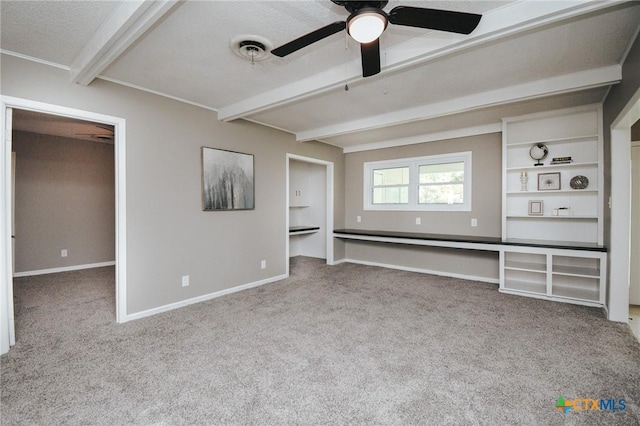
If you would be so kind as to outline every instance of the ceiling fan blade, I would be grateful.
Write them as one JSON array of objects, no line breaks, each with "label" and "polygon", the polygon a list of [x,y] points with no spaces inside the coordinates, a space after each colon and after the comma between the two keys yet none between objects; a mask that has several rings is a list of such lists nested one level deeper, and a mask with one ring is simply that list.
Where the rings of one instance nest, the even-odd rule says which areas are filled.
[{"label": "ceiling fan blade", "polygon": [[377,39],[372,42],[368,43],[361,43],[361,57],[362,63],[363,77],[371,76],[379,73],[381,69],[380,66],[380,56],[379,39]]},{"label": "ceiling fan blade", "polygon": [[345,29],[346,25],[346,21],[337,21],[333,23],[312,32],[272,50],[271,53],[279,57],[283,57],[327,37]]},{"label": "ceiling fan blade", "polygon": [[420,8],[405,6],[397,6],[388,13],[389,21],[394,24],[399,25],[429,29],[465,34],[471,33],[477,26],[481,19],[482,15],[455,11]]},{"label": "ceiling fan blade", "polygon": [[106,131],[114,132],[114,126],[110,125],[106,125],[98,123],[94,123],[95,126],[101,129],[108,130]]}]

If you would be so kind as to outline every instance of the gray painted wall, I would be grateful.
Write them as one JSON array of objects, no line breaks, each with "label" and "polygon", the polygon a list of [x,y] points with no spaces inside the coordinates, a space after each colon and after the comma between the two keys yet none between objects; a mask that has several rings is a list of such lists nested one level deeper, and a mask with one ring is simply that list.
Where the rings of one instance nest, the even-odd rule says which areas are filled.
[{"label": "gray painted wall", "polygon": [[[472,235],[501,237],[501,133],[425,143],[400,147],[345,154],[345,176],[346,212],[345,221],[348,228],[371,229],[463,235]],[[472,150],[472,212],[411,212],[363,211],[363,166],[364,162],[452,153]],[[471,227],[471,218],[478,218],[478,227]],[[416,217],[422,217],[422,225],[415,225]],[[355,222],[358,215],[362,217],[362,223]]]},{"label": "gray painted wall", "polygon": [[[335,162],[335,220],[336,226],[344,226],[343,157],[341,150],[321,143],[297,143],[293,135],[241,120],[228,123],[219,122],[215,112],[102,80],[96,80],[88,87],[70,84],[67,71],[2,54],[1,69],[1,94],[126,118],[127,166],[127,313],[131,314],[218,291],[284,274],[286,270],[285,242],[288,234],[285,223],[286,191],[285,173],[287,152]],[[201,212],[200,149],[203,145],[253,154],[255,158],[256,208],[250,211],[224,212]],[[190,275],[190,287],[181,287],[181,275]],[[267,269],[260,270],[261,259],[267,260]],[[342,247],[338,245],[335,257],[342,257]]]},{"label": "gray painted wall", "polygon": [[[490,134],[370,151],[345,154],[345,222],[347,228],[463,235],[501,237],[501,188],[502,182],[501,133]],[[451,153],[472,150],[472,212],[422,212],[363,211],[363,166],[365,162]],[[363,243],[346,241],[345,256],[349,259],[459,274],[497,280],[499,276],[498,253],[415,247]],[[471,218],[478,219],[478,227],[471,227]],[[417,217],[421,217],[421,225],[414,224]],[[356,223],[356,216],[362,216],[362,222]]]},{"label": "gray painted wall", "polygon": [[[64,138],[18,131],[13,131],[13,149],[16,153],[15,256],[16,272],[30,271],[113,261],[115,257],[115,220],[114,153],[113,145]],[[61,249],[68,249],[68,257],[61,257]]]}]

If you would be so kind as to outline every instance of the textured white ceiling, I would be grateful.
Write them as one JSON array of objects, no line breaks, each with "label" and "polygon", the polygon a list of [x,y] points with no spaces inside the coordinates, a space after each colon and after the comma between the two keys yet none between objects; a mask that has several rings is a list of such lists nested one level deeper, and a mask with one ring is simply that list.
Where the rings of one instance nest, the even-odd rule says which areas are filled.
[{"label": "textured white ceiling", "polygon": [[113,126],[109,126],[67,117],[36,112],[26,110],[14,109],[12,116],[12,130],[25,131],[40,134],[58,136],[66,138],[77,139],[105,143],[113,143],[111,138],[113,135]]},{"label": "textured white ceiling", "polygon": [[[342,31],[284,58],[272,56],[254,65],[232,53],[228,41],[240,35],[255,35],[269,39],[275,47],[334,21],[345,20],[349,13],[329,0],[285,1],[207,1],[185,0],[169,10],[100,73],[103,77],[222,111],[234,118],[244,118],[300,135],[325,128],[348,129],[316,133],[318,139],[351,149],[360,144],[369,144],[459,128],[494,123],[505,114],[595,102],[603,101],[608,83],[604,80],[595,91],[588,83],[561,96],[562,90],[545,92],[545,81],[559,76],[619,65],[640,24],[640,3],[544,1],[390,1],[385,10],[401,5],[463,11],[484,14],[479,28],[469,36],[390,25],[380,39],[383,73],[366,79],[360,77],[360,47]],[[22,1],[2,0],[0,7],[1,31],[0,46],[5,53],[14,53],[70,67],[95,32],[121,12],[120,1]],[[407,122],[381,120],[404,111],[440,105],[475,96],[481,101],[469,112],[463,105],[411,119]],[[534,83],[537,91],[528,100],[515,97],[506,103],[481,102],[487,92]],[[367,126],[354,130],[350,124],[369,120]],[[349,91],[344,90],[345,79],[349,81]]]},{"label": "textured white ceiling", "polygon": [[62,65],[68,66],[86,42],[118,5],[119,1],[9,1],[3,0],[0,4],[0,15],[1,23],[0,42],[3,50],[7,50]]},{"label": "textured white ceiling", "polygon": [[[433,103],[499,88],[605,66],[618,63],[627,47],[620,41],[629,40],[640,20],[640,7],[631,12],[626,9],[605,13],[575,22],[554,25],[544,31],[521,35],[480,47],[392,74],[383,74],[351,85],[349,92],[339,88],[323,94],[261,113],[252,115],[251,119],[299,132],[308,128],[311,120],[316,128],[326,126],[344,121],[344,117],[354,120]],[[331,106],[318,109],[319,105]],[[354,109],[354,105],[366,107]]]}]

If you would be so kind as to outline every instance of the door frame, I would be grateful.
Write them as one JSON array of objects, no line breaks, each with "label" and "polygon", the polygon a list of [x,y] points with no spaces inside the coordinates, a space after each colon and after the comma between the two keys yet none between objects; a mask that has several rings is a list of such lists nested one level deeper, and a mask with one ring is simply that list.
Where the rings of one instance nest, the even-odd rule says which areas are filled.
[{"label": "door frame", "polygon": [[[127,317],[126,304],[126,198],[126,119],[93,112],[3,95],[0,99],[0,105],[2,136],[2,145],[0,151],[0,175],[5,183],[1,189],[0,234],[0,265],[4,272],[0,277],[0,292],[4,297],[0,304],[0,324],[3,329],[1,334],[0,353],[5,353],[15,342],[13,311],[13,256],[11,248],[11,233],[12,207],[11,192],[12,178],[11,173],[12,123],[5,119],[8,110],[19,109],[91,121],[114,126],[115,200],[115,222],[116,292],[116,320],[120,323],[125,322]],[[5,338],[7,327],[9,332]]]},{"label": "door frame", "polygon": [[[633,157],[634,149],[638,150],[639,155],[640,153],[640,140],[635,141],[631,140],[631,152],[632,164],[631,175],[632,181],[631,188],[632,192],[631,201],[632,205],[631,212],[631,247],[630,256],[636,255],[636,256],[640,255],[637,249],[634,253],[633,240],[633,235],[634,229],[638,232],[637,236],[640,236],[640,211],[640,207],[636,211],[637,214],[634,217],[634,202],[640,202],[640,197],[634,197],[640,189],[635,187],[633,179],[634,175],[640,175],[640,161],[633,163]],[[640,305],[640,299],[636,299],[640,296],[640,269],[636,269],[636,277],[631,273],[634,272],[633,267],[630,267],[629,305]],[[635,294],[636,298],[632,301],[632,286],[634,282],[633,278],[637,278],[635,282],[637,293]]]},{"label": "door frame", "polygon": [[285,231],[286,251],[285,255],[286,275],[289,276],[289,256],[290,252],[289,239],[289,204],[290,168],[290,161],[293,160],[326,166],[326,221],[325,225],[326,231],[326,263],[329,265],[334,265],[334,244],[333,234],[334,212],[334,163],[329,161],[288,153],[286,155],[286,219],[286,227]]},{"label": "door frame", "polygon": [[629,304],[631,223],[631,126],[640,119],[640,90],[639,88],[610,126],[611,136],[610,142],[611,162],[611,191],[610,242],[609,271],[608,320],[628,323]]}]

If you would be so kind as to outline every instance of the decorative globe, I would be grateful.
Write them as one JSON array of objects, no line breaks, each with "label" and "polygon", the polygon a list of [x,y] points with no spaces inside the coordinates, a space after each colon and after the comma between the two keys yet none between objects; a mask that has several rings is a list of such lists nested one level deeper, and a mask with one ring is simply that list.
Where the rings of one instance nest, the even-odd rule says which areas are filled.
[{"label": "decorative globe", "polygon": [[540,160],[545,159],[548,155],[548,148],[546,145],[542,144],[534,144],[530,149],[529,154],[531,158],[537,161],[538,162],[534,165],[537,166],[543,165],[542,164]]}]

